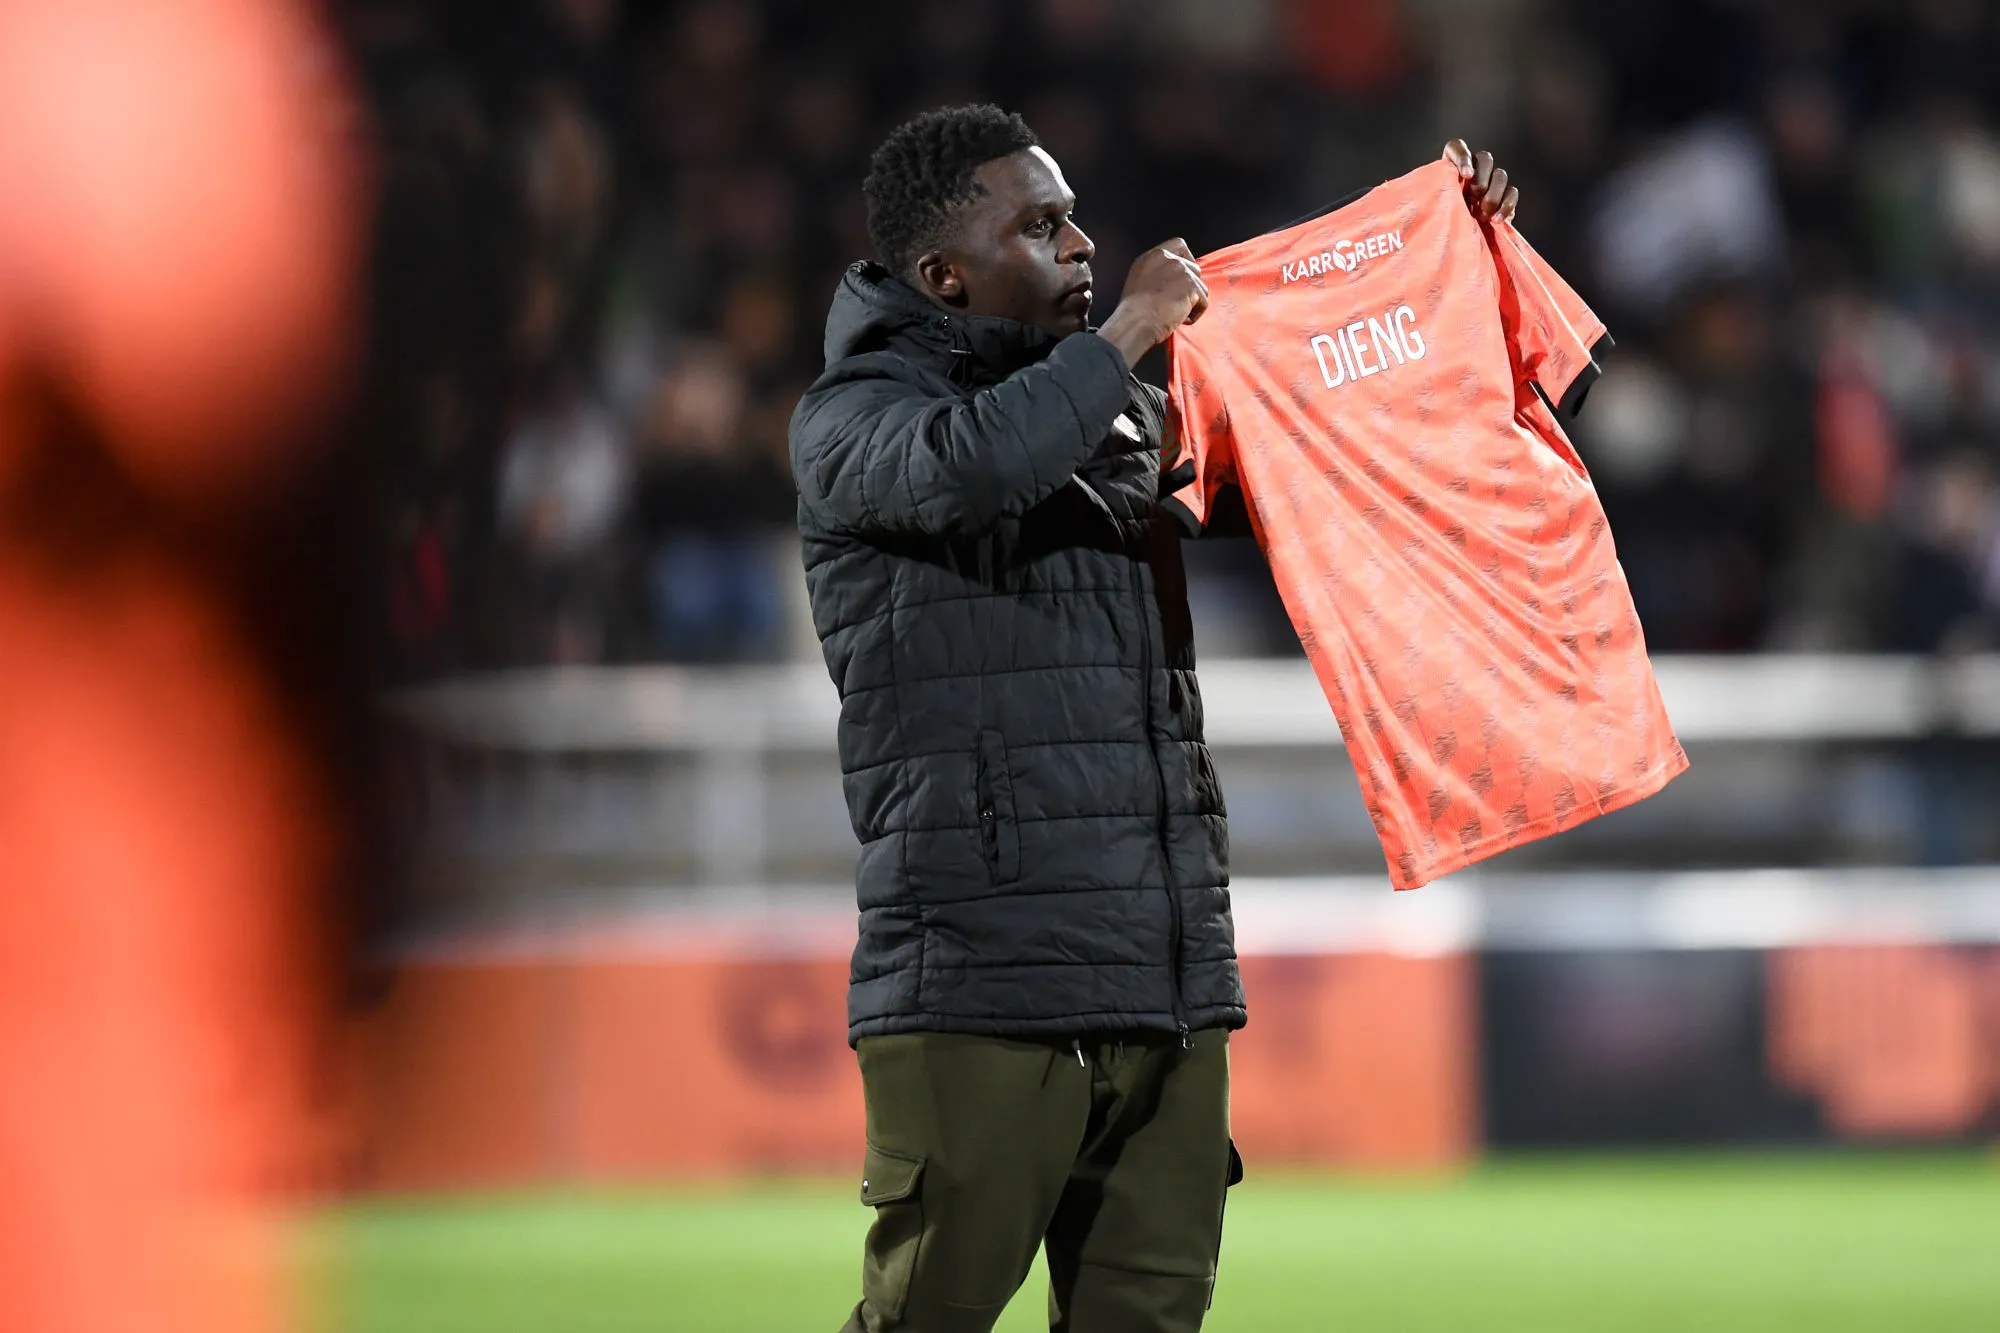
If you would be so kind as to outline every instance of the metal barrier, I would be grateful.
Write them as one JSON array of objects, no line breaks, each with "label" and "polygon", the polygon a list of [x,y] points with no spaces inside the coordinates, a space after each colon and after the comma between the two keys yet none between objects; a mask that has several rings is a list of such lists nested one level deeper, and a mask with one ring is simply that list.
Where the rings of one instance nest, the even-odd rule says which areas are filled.
[{"label": "metal barrier", "polygon": [[[1232,1038],[1233,1132],[1257,1162],[1377,1167],[1446,1166],[1487,1145],[1979,1140],[2000,1106],[2000,867],[1952,869],[1521,875],[1468,871],[1409,894],[1390,894],[1376,876],[1238,881],[1231,887],[1252,1023]],[[370,1116],[364,1182],[396,1189],[644,1179],[766,1171],[850,1169],[862,1134],[858,1072],[845,1044],[845,993],[855,914],[847,885],[719,888],[571,909],[412,938],[395,955],[397,982],[363,1020]]]},{"label": "metal barrier", "polygon": [[[486,783],[484,826],[466,836],[512,858],[621,861],[620,879],[658,879],[669,862],[683,884],[744,883],[837,876],[852,844],[842,816],[833,752],[838,710],[834,689],[817,663],[774,667],[556,669],[461,678],[398,695],[392,708],[438,747],[491,761],[471,783]],[[1532,852],[1670,863],[1678,851],[1703,843],[1712,854],[1747,864],[1819,854],[1958,859],[1987,858],[1976,792],[1955,774],[1968,760],[1939,751],[1971,745],[1981,782],[2000,786],[2000,656],[1955,659],[1780,655],[1662,658],[1656,670],[1677,731],[1696,755],[1696,768],[1663,796]],[[1207,728],[1230,798],[1240,867],[1261,874],[1368,868],[1376,855],[1331,710],[1304,661],[1226,660],[1200,668]],[[1959,852],[1914,847],[1928,835],[1875,828],[1930,817],[1925,805],[1956,801]],[[1894,747],[1923,751],[1924,772],[1942,771],[1943,797],[1919,788],[1926,778],[1884,768],[1875,756]],[[1620,852],[1619,839],[1647,842],[1643,855]]]}]

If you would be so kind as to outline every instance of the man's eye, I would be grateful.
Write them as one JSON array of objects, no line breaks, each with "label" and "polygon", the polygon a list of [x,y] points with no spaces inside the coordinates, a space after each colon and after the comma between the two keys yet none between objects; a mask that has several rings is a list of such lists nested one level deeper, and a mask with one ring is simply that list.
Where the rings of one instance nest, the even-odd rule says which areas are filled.
[{"label": "man's eye", "polygon": [[1038,237],[1050,234],[1053,229],[1053,223],[1050,219],[1042,218],[1030,224],[1027,230],[1029,235]]}]

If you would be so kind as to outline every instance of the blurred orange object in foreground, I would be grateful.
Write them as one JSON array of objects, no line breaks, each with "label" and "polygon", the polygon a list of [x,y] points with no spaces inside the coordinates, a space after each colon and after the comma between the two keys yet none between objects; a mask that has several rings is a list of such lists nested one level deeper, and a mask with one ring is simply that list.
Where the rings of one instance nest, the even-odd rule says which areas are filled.
[{"label": "blurred orange object in foreground", "polygon": [[175,497],[239,502],[289,464],[279,445],[340,377],[354,232],[356,183],[340,140],[345,103],[334,47],[292,5],[264,0],[0,0],[0,298],[21,354],[39,355],[79,391],[122,465],[146,488]]},{"label": "blurred orange object in foreground", "polygon": [[0,1329],[13,1333],[250,1333],[285,1325],[277,1262],[262,1217],[307,1148],[325,973],[313,906],[339,848],[315,759],[263,663],[230,578],[259,557],[256,534],[313,458],[305,442],[345,373],[358,207],[340,133],[341,83],[331,49],[302,12],[277,0],[0,0],[0,1045]]}]

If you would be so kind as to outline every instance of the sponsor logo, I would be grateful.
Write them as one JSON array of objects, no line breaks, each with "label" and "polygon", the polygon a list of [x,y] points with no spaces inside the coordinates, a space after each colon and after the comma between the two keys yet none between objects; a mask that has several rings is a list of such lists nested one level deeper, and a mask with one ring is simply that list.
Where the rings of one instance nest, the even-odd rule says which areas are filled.
[{"label": "sponsor logo", "polygon": [[1337,271],[1345,273],[1353,272],[1365,262],[1403,249],[1403,241],[1399,230],[1381,233],[1356,240],[1342,240],[1329,249],[1291,262],[1281,267],[1281,282],[1288,283]]}]

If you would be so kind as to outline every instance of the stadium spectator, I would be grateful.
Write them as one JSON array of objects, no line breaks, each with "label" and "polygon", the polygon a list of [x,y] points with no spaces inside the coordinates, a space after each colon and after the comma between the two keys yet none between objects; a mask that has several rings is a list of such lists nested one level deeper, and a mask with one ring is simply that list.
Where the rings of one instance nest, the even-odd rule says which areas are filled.
[{"label": "stadium spectator", "polygon": [[559,663],[601,659],[612,593],[613,569],[610,558],[631,487],[631,461],[623,434],[604,408],[589,397],[573,372],[564,372],[546,401],[519,419],[502,452],[498,494],[500,532],[514,564],[526,656]]},{"label": "stadium spectator", "polygon": [[[682,453],[653,438],[647,419],[690,346],[741,405],[736,432],[703,463],[739,479],[768,476],[769,423],[820,361],[815,311],[866,240],[856,179],[867,143],[920,107],[994,96],[1027,110],[1059,158],[1096,185],[1087,222],[1114,279],[1169,200],[1197,253],[1270,228],[1427,157],[1444,118],[1477,113],[1525,186],[1524,232],[1613,324],[1622,351],[1577,439],[1601,484],[1652,645],[1664,651],[1820,647],[1925,651],[1994,634],[1993,538],[1936,540],[1938,495],[1961,531],[2000,446],[2000,190],[2000,96],[1987,72],[2000,54],[2000,14],[1966,3],[1546,3],[1054,0],[1029,5],[892,3],[856,9],[796,0],[546,0],[474,13],[430,0],[366,0],[346,20],[373,96],[384,169],[371,401],[396,491],[453,595],[402,650],[406,672],[547,656],[555,645],[515,624],[533,605],[511,593],[493,526],[502,445],[536,404],[523,390],[559,361],[573,365],[635,443],[641,482],[627,532],[606,550],[607,625],[586,653],[615,658],[767,656],[784,636],[665,628],[663,588],[700,589],[710,577],[648,570],[720,570],[744,626],[780,603],[785,563],[768,558],[784,504],[756,481],[725,503],[733,545],[717,546],[710,512],[644,483]],[[1207,652],[1297,650],[1255,553],[1196,552],[1189,577]],[[1482,59],[1494,40],[1511,44],[1520,61]]]}]

